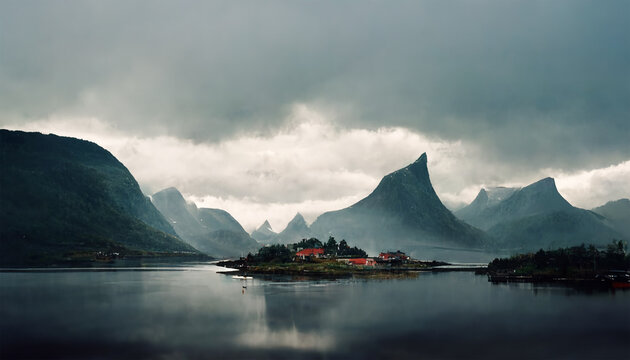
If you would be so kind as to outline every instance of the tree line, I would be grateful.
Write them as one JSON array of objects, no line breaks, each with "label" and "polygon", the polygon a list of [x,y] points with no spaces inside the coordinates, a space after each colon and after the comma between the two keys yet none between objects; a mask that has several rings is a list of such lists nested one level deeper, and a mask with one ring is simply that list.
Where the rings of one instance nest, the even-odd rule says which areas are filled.
[{"label": "tree line", "polygon": [[615,240],[603,250],[599,250],[593,245],[583,245],[546,251],[542,249],[535,253],[517,255],[509,258],[494,259],[488,266],[488,272],[493,273],[503,273],[507,272],[527,274],[546,274],[569,275],[581,274],[585,275],[601,273],[612,270],[630,270],[630,256],[626,251],[626,244],[620,240]]},{"label": "tree line", "polygon": [[281,244],[276,244],[269,246],[262,247],[256,254],[248,254],[247,260],[253,262],[291,262],[295,256],[296,252],[302,249],[314,248],[323,249],[326,256],[331,257],[367,257],[367,253],[356,246],[350,247],[344,238],[338,242],[331,235],[325,243],[316,238],[303,239],[299,242],[287,245]]}]

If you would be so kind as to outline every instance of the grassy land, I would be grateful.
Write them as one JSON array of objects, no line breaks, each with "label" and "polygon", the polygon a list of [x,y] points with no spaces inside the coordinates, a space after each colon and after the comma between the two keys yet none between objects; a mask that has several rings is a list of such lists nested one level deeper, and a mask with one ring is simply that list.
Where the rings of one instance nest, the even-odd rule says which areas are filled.
[{"label": "grassy land", "polygon": [[401,274],[429,270],[436,266],[443,265],[447,263],[435,262],[416,262],[390,266],[384,265],[371,266],[351,265],[340,262],[335,259],[315,259],[308,261],[272,262],[249,263],[244,259],[234,261],[225,261],[217,264],[221,266],[239,269],[242,274],[262,274],[316,276],[331,277],[356,276],[372,277],[376,278],[383,277],[397,277],[404,276]]}]

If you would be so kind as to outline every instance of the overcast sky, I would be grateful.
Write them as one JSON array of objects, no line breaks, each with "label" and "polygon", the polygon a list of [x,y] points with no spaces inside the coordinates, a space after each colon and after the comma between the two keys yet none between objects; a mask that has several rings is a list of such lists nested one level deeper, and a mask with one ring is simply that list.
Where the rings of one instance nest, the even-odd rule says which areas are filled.
[{"label": "overcast sky", "polygon": [[561,193],[575,205],[587,208],[630,195],[630,1],[238,1],[4,1],[0,2],[0,127],[47,132],[93,140],[108,149],[130,169],[147,194],[173,185],[200,206],[225,208],[250,230],[268,218],[277,231],[299,210],[311,221],[323,211],[346,207],[368,194],[387,173],[409,164],[426,151],[433,183],[444,202],[453,205],[472,200],[481,186],[524,185],[546,176],[555,176]]}]

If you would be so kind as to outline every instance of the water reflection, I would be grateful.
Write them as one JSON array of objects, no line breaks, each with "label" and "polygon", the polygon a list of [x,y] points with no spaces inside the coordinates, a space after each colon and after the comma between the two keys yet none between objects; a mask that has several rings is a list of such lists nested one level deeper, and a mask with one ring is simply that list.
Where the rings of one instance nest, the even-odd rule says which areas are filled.
[{"label": "water reflection", "polygon": [[176,271],[153,271],[0,273],[0,358],[292,358],[421,357],[438,358],[534,358],[547,357],[582,358],[618,358],[630,351],[627,340],[630,336],[630,292],[592,293],[523,284],[491,285],[485,276],[476,276],[470,273],[422,273],[416,278],[385,280],[348,279],[293,282],[288,278],[242,280],[193,267]]}]

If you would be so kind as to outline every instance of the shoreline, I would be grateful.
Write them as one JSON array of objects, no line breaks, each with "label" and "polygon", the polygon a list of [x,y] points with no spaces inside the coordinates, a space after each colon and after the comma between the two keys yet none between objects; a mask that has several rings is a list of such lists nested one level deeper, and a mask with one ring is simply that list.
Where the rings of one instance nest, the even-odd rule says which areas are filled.
[{"label": "shoreline", "polygon": [[459,265],[455,265],[444,262],[435,261],[425,262],[418,262],[393,266],[374,266],[348,265],[330,261],[326,262],[273,263],[249,264],[241,260],[233,261],[220,261],[215,265],[226,268],[226,271],[220,271],[217,273],[245,276],[267,276],[271,275],[294,276],[309,277],[332,278],[351,277],[355,276],[364,277],[400,277],[415,273],[426,272],[444,272],[459,271],[478,272],[480,269],[485,271],[486,267],[475,264],[474,266]]}]

